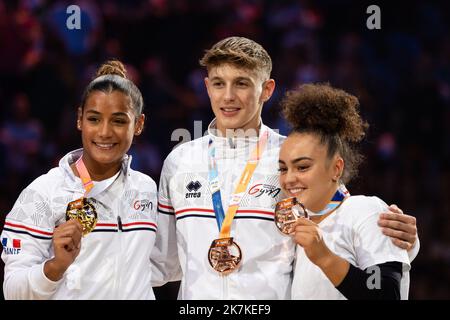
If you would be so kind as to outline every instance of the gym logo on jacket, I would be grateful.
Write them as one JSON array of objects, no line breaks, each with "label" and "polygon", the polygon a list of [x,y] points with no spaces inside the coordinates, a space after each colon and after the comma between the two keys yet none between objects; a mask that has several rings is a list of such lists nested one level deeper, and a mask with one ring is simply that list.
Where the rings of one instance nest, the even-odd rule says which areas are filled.
[{"label": "gym logo on jacket", "polygon": [[256,198],[258,198],[265,194],[265,195],[270,196],[274,198],[281,192],[281,188],[271,185],[258,183],[260,184],[256,184],[249,189],[248,194],[253,196]]},{"label": "gym logo on jacket", "polygon": [[133,207],[135,210],[142,211],[142,212],[146,210],[147,209],[153,210],[153,204],[150,200],[146,199],[142,199],[144,200],[137,200],[133,203]]},{"label": "gym logo on jacket", "polygon": [[19,239],[13,239],[12,238],[12,242],[7,240],[11,240],[11,239],[6,238],[2,238],[2,242],[3,250],[5,254],[19,254],[21,250],[21,240]]},{"label": "gym logo on jacket", "polygon": [[187,195],[184,197],[189,198],[200,198],[201,196],[201,192],[197,192],[202,186],[200,182],[198,180],[196,181],[190,181],[186,186],[186,187],[189,192],[185,194]]}]

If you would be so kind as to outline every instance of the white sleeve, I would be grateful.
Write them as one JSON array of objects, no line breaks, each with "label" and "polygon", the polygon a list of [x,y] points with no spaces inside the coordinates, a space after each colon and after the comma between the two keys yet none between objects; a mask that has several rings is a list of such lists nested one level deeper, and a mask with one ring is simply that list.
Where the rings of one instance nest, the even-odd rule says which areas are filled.
[{"label": "white sleeve", "polygon": [[367,198],[367,200],[357,213],[357,222],[354,227],[354,245],[358,267],[363,270],[371,266],[391,261],[395,261],[402,262],[408,271],[410,267],[410,261],[406,250],[400,248],[394,245],[389,237],[383,234],[377,223],[380,213],[387,209],[387,205],[383,201],[376,197]]},{"label": "white sleeve", "polygon": [[417,235],[417,239],[413,247],[409,250],[408,249],[408,254],[410,262],[411,262],[415,259],[418,254],[420,247],[420,243],[419,238]]},{"label": "white sleeve", "polygon": [[169,156],[164,163],[161,175],[158,196],[158,218],[157,223],[158,227],[156,236],[155,245],[152,254],[152,262],[153,267],[152,274],[152,286],[161,286],[170,281],[176,281],[181,280],[182,272],[178,257],[176,233],[176,222],[174,210],[172,205],[169,185],[171,174]]},{"label": "white sleeve", "polygon": [[1,235],[1,239],[3,247],[2,255],[2,259],[5,263],[3,287],[5,299],[49,299],[55,292],[60,282],[55,282],[50,280],[44,275],[43,268],[45,261],[51,258],[52,237],[54,226],[50,217],[52,216],[48,200],[32,184],[23,191],[16,202],[13,208],[6,218],[4,228]]}]

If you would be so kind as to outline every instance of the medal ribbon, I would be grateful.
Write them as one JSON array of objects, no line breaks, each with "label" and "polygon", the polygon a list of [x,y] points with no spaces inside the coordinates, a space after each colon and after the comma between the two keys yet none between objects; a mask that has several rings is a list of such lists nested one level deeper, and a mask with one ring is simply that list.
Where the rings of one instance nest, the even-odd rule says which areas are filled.
[{"label": "medal ribbon", "polygon": [[83,189],[85,190],[84,197],[87,197],[87,195],[94,186],[93,182],[85,165],[82,159],[81,155],[80,158],[76,161],[75,165],[80,177],[81,181],[82,181]]},{"label": "medal ribbon", "polygon": [[331,200],[326,206],[324,209],[318,212],[314,212],[309,210],[307,210],[308,215],[311,216],[322,216],[326,214],[330,213],[338,208],[345,199],[350,196],[349,192],[343,184],[341,184],[338,188]]},{"label": "medal ribbon", "polygon": [[215,149],[212,138],[209,141],[209,170],[208,177],[215,215],[220,234],[219,238],[229,238],[230,236],[231,225],[247,187],[252,177],[267,143],[268,136],[268,132],[266,129],[261,135],[254,150],[253,149],[242,174],[238,184],[231,197],[230,203],[225,217],[222,203],[218,177],[217,164],[215,160]]}]

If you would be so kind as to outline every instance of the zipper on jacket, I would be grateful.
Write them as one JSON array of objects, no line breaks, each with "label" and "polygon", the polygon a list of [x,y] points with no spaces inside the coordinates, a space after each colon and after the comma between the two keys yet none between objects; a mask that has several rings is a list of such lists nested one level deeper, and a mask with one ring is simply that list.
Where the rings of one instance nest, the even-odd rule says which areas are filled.
[{"label": "zipper on jacket", "polygon": [[117,216],[118,226],[118,231],[123,231],[121,217],[119,216]]},{"label": "zipper on jacket", "polygon": [[236,144],[234,140],[233,141],[233,137],[228,137],[229,148],[230,147],[232,149],[236,149]]},{"label": "zipper on jacket", "polygon": [[222,299],[227,300],[229,299],[228,294],[229,296],[228,289],[228,277],[226,276],[221,275],[222,279]]},{"label": "zipper on jacket", "polygon": [[[122,277],[122,272],[123,268],[122,263],[122,259],[116,256],[116,269],[117,275],[115,278],[115,294],[116,298],[115,299],[119,300],[123,299],[121,287]],[[119,233],[116,238],[118,242],[118,252],[122,252],[122,237],[123,225],[121,219],[121,218],[118,214],[117,218],[118,226],[118,233]]]}]

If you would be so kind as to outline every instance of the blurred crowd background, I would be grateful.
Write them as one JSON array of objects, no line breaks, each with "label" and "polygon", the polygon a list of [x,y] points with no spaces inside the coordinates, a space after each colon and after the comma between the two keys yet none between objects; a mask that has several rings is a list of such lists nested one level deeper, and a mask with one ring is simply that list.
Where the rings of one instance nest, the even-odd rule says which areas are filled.
[{"label": "blurred crowd background", "polygon": [[[360,97],[362,114],[371,126],[361,151],[367,156],[358,178],[348,185],[351,194],[377,195],[389,204],[394,203],[417,218],[421,248],[412,266],[410,295],[411,299],[450,299],[450,293],[450,108],[450,9],[448,1],[373,2],[320,0],[314,1],[224,0],[195,1],[179,0],[75,1],[25,0],[0,0],[0,228],[22,189],[37,177],[56,165],[65,153],[81,146],[80,135],[76,128],[76,112],[83,89],[90,81],[97,67],[106,59],[117,58],[125,63],[130,75],[144,95],[147,119],[145,132],[132,147],[133,167],[148,174],[158,181],[163,160],[179,141],[171,137],[175,129],[184,128],[194,136],[194,121],[201,121],[203,133],[213,116],[203,82],[205,72],[198,66],[198,60],[211,45],[224,37],[234,35],[246,36],[262,44],[273,58],[273,77],[277,83],[276,92],[263,111],[264,123],[286,134],[288,129],[279,115],[278,103],[285,91],[303,83],[326,81]],[[369,30],[366,26],[368,4],[378,4],[381,9],[381,30]],[[77,4],[81,10],[81,30],[69,30],[66,26],[67,6]],[[157,291],[159,298],[176,298],[176,285],[171,285]],[[0,281],[3,282],[3,263],[0,267]]]}]

